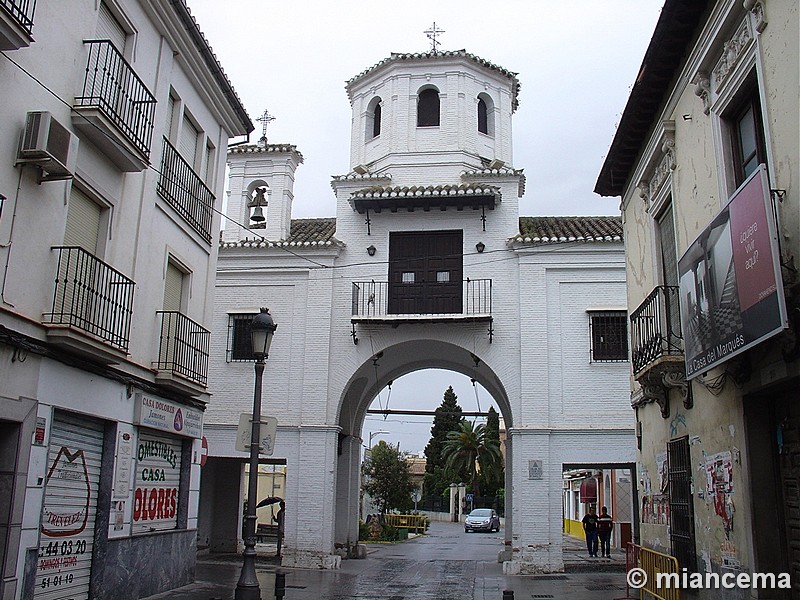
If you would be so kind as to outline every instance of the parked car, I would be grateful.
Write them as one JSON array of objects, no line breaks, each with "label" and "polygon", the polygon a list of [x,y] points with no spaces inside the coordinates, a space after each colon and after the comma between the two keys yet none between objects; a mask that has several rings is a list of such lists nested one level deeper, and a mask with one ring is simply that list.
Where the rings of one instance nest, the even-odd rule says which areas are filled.
[{"label": "parked car", "polygon": [[474,531],[484,531],[491,532],[500,530],[500,521],[499,517],[494,509],[486,508],[478,508],[471,511],[465,519],[464,526],[467,533]]}]

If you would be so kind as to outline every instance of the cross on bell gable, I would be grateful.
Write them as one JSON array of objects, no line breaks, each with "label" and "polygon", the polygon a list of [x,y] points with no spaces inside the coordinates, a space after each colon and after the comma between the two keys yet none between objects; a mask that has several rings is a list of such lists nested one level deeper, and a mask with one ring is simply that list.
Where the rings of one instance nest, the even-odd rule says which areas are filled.
[{"label": "cross on bell gable", "polygon": [[257,121],[262,122],[262,136],[260,141],[264,142],[266,145],[267,135],[267,128],[270,122],[274,121],[275,117],[269,114],[268,110],[266,108],[262,115],[256,118]]}]

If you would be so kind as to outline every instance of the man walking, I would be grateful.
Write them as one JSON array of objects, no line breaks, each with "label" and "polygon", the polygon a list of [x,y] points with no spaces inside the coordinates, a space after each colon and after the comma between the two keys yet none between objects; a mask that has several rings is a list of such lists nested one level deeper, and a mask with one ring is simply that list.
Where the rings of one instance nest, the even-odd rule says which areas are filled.
[{"label": "man walking", "polygon": [[601,513],[597,519],[597,528],[600,544],[601,555],[605,558],[610,558],[610,540],[613,527],[613,518],[608,512],[607,507],[603,506],[601,510]]},{"label": "man walking", "polygon": [[590,557],[597,557],[598,541],[598,519],[593,506],[590,506],[588,510],[589,512],[583,517],[582,522],[585,533],[587,547]]}]

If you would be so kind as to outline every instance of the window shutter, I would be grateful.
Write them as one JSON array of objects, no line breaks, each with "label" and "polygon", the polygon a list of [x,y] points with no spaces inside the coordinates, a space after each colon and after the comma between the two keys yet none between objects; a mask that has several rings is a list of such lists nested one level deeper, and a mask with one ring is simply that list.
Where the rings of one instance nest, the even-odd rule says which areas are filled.
[{"label": "window shutter", "polygon": [[664,285],[673,286],[679,285],[678,276],[677,254],[675,238],[675,232],[673,212],[671,203],[666,206],[664,211],[658,218],[659,239],[661,248],[662,269],[663,281]]},{"label": "window shutter", "polygon": [[182,307],[182,296],[183,280],[184,274],[173,263],[168,263],[165,280],[164,307],[164,311],[180,311]]},{"label": "window shutter", "polygon": [[100,39],[110,39],[114,46],[122,53],[124,53],[127,34],[123,27],[110,11],[104,2],[100,6],[97,27],[97,37]]},{"label": "window shutter", "polygon": [[186,162],[194,168],[197,155],[197,150],[199,131],[184,114],[179,148],[179,152]]},{"label": "window shutter", "polygon": [[174,137],[175,133],[174,124],[175,108],[176,100],[170,95],[168,98],[168,119],[167,123],[166,136],[169,140],[174,141]]},{"label": "window shutter", "polygon": [[94,256],[97,252],[97,245],[100,229],[101,207],[73,185],[72,185],[68,207],[64,239],[64,246],[79,246]]}]

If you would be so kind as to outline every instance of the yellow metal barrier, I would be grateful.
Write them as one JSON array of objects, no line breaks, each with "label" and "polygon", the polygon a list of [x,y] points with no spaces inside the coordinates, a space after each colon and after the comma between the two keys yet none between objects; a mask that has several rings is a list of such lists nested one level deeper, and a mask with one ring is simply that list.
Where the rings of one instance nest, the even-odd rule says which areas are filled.
[{"label": "yellow metal barrier", "polygon": [[646,600],[653,598],[660,600],[680,600],[679,592],[680,574],[677,559],[671,556],[659,553],[646,548],[641,548],[639,552],[639,565],[647,577],[646,584],[640,590],[640,600]]},{"label": "yellow metal barrier", "polygon": [[385,514],[385,521],[387,524],[397,528],[404,528],[417,533],[423,533],[427,528],[427,521],[425,515]]}]

